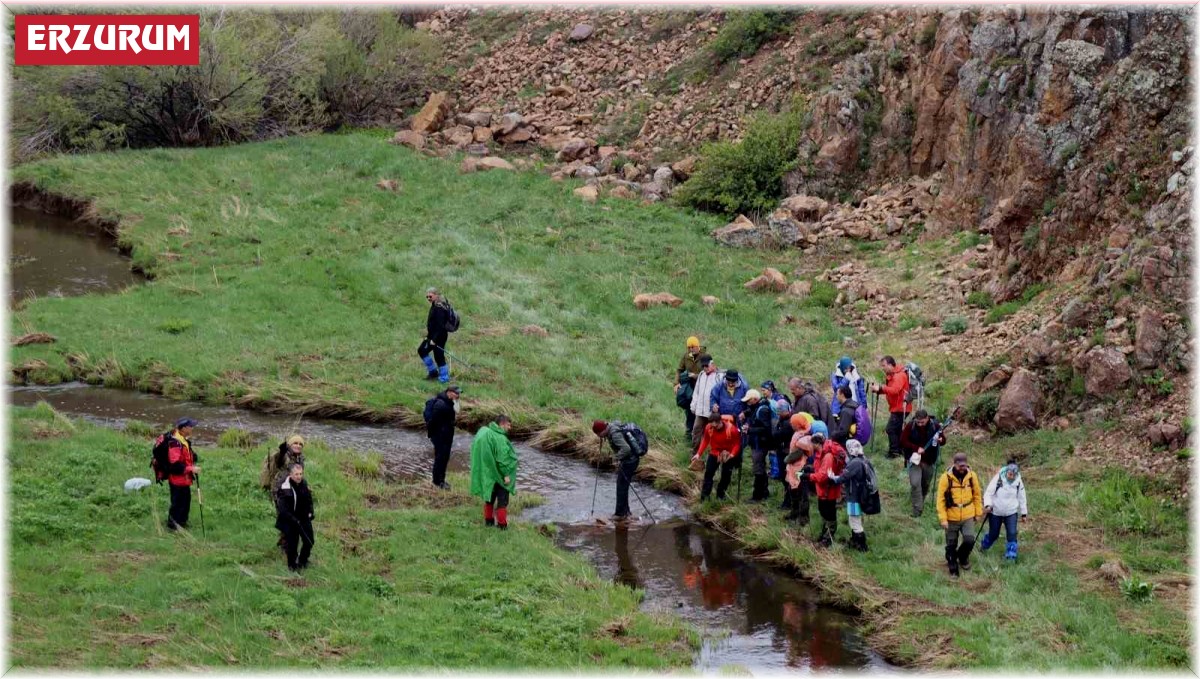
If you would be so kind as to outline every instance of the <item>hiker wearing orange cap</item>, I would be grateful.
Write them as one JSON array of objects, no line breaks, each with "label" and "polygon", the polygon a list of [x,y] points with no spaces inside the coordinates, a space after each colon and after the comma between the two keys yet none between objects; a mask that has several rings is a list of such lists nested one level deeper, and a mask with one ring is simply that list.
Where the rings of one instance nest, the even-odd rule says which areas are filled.
[{"label": "hiker wearing orange cap", "polygon": [[812,445],[810,434],[813,418],[808,412],[791,415],[790,423],[794,432],[789,447],[789,453],[785,459],[786,469],[787,499],[790,512],[785,518],[796,522],[802,527],[807,525],[809,520],[810,498],[815,491],[809,477],[814,468],[816,448]]},{"label": "hiker wearing orange cap", "polygon": [[685,411],[685,437],[687,441],[692,441],[692,432],[695,422],[695,414],[691,408],[691,404],[697,377],[701,371],[700,356],[705,353],[705,348],[700,344],[700,340],[694,336],[689,336],[686,341],[686,350],[675,372],[674,392],[677,405]]},{"label": "hiker wearing orange cap", "polygon": [[739,465],[742,439],[741,433],[735,423],[733,415],[722,415],[719,419],[715,419],[705,426],[703,435],[698,451],[692,460],[697,461],[705,455],[705,450],[711,447],[711,452],[706,460],[705,473],[701,491],[701,501],[706,500],[711,493],[714,477],[719,466],[722,475],[717,486],[717,499],[724,501],[726,497],[725,493],[731,481],[733,468]]}]

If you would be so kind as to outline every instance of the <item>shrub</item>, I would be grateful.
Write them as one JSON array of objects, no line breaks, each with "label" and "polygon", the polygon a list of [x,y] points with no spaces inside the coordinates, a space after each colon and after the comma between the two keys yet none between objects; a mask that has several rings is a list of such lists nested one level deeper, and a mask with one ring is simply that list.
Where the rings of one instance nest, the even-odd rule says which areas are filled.
[{"label": "shrub", "polygon": [[1162,369],[1157,369],[1150,375],[1144,376],[1142,381],[1144,385],[1154,391],[1157,396],[1170,396],[1174,391],[1174,387],[1173,383],[1166,375]]},{"label": "shrub", "polygon": [[983,309],[989,309],[993,307],[995,303],[991,294],[985,291],[976,291],[968,294],[966,301],[967,305],[973,307]]},{"label": "shrub", "polygon": [[1020,301],[1014,300],[994,307],[989,310],[985,316],[984,321],[985,324],[993,324],[1002,320],[1012,315],[1023,306]]},{"label": "shrub", "polygon": [[929,49],[934,45],[938,28],[939,27],[940,17],[937,19],[928,21],[922,30],[918,40],[918,44],[925,49]]},{"label": "shrub", "polygon": [[991,392],[975,395],[968,399],[965,406],[965,416],[967,421],[977,426],[986,427],[991,425],[998,409],[999,394]]},{"label": "shrub", "polygon": [[157,329],[166,333],[175,335],[183,333],[193,326],[193,322],[189,319],[168,319],[158,325]]},{"label": "shrub", "polygon": [[730,12],[715,38],[709,43],[707,50],[717,66],[736,58],[750,56],[756,53],[766,43],[787,31],[794,19],[800,15],[794,11],[766,10],[752,10],[741,12]]},{"label": "shrub", "polygon": [[804,306],[819,308],[830,308],[834,305],[838,292],[835,285],[827,281],[813,281],[810,293],[804,301]]},{"label": "shrub", "polygon": [[904,73],[907,68],[907,58],[899,49],[893,48],[888,52],[887,59],[888,67],[896,73]]},{"label": "shrub", "polygon": [[151,424],[138,420],[128,420],[125,424],[124,431],[133,436],[144,438],[153,438],[164,432],[158,430]]},{"label": "shrub", "polygon": [[1044,283],[1038,283],[1029,286],[1024,289],[1021,294],[1020,299],[1022,303],[1029,303],[1035,298],[1043,292],[1048,289],[1048,285]]},{"label": "shrub", "polygon": [[943,321],[942,328],[943,333],[947,335],[958,335],[966,332],[968,325],[967,320],[961,316],[951,316]]},{"label": "shrub", "polygon": [[795,167],[801,130],[801,116],[798,110],[775,115],[761,114],[752,120],[741,142],[721,141],[704,146],[695,174],[677,189],[676,200],[684,205],[729,216],[740,213],[767,212],[775,208],[783,193],[783,176]]},{"label": "shrub", "polygon": [[218,446],[222,448],[239,449],[244,449],[253,447],[254,443],[254,436],[250,432],[237,428],[229,428],[222,432],[218,439]]},{"label": "shrub", "polygon": [[1155,584],[1142,580],[1135,575],[1121,581],[1120,588],[1124,596],[1134,602],[1144,602],[1152,600],[1155,588]]},{"label": "shrub", "polygon": [[1021,243],[1023,248],[1027,251],[1031,251],[1036,248],[1040,238],[1040,226],[1037,222],[1027,227],[1022,236]]}]

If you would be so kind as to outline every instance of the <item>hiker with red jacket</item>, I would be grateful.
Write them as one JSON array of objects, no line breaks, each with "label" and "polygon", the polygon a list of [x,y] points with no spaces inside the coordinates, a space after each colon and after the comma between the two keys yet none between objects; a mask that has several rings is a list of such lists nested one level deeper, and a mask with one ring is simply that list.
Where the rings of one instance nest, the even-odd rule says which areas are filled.
[{"label": "hiker with red jacket", "polygon": [[705,426],[699,449],[692,460],[697,461],[705,455],[705,450],[711,447],[711,452],[706,460],[705,473],[701,493],[701,501],[707,500],[712,490],[713,480],[719,466],[722,476],[717,486],[717,499],[723,501],[727,498],[725,494],[731,480],[733,468],[740,464],[739,455],[741,451],[742,434],[734,422],[734,416],[726,414]]},{"label": "hiker with red jacket", "polygon": [[198,421],[185,416],[177,421],[174,429],[168,437],[168,452],[167,479],[170,491],[170,505],[167,521],[167,528],[173,531],[181,527],[186,528],[190,512],[191,496],[190,489],[196,476],[201,470],[198,464],[198,457],[193,450],[189,437]]},{"label": "hiker with red jacket", "polygon": [[846,451],[842,446],[831,440],[827,440],[823,433],[817,432],[811,435],[812,445],[818,449],[816,470],[810,476],[816,487],[818,510],[823,522],[819,545],[826,547],[832,546],[837,526],[837,506],[842,494],[842,488],[835,481],[836,477],[842,474],[846,466]]},{"label": "hiker with red jacket", "polygon": [[889,441],[888,458],[902,456],[901,433],[906,416],[911,408],[911,404],[905,400],[909,390],[909,380],[905,369],[897,364],[891,355],[882,357],[880,365],[885,375],[885,386],[874,383],[869,387],[871,392],[885,395],[888,404],[890,415],[886,430]]}]

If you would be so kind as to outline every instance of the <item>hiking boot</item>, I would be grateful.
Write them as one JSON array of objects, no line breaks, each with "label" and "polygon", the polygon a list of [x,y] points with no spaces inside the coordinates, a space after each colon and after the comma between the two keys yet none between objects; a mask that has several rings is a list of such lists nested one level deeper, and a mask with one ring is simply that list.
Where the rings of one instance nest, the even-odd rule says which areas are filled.
[{"label": "hiking boot", "polygon": [[450,485],[444,481],[434,485],[439,488],[447,491],[451,490]]},{"label": "hiking boot", "polygon": [[911,513],[911,518],[921,518],[923,514],[922,510],[914,509]]},{"label": "hiking boot", "polygon": [[434,370],[428,372],[424,380],[430,381],[434,381],[438,380],[439,375],[438,371]]},{"label": "hiking boot", "polygon": [[984,536],[981,542],[980,549],[983,552],[985,552],[992,546],[993,542],[992,536],[989,534]]},{"label": "hiking boot", "polygon": [[1007,560],[1015,561],[1018,556],[1018,541],[1009,541],[1007,543],[1004,558]]},{"label": "hiking boot", "polygon": [[496,524],[496,527],[501,530],[507,530],[508,528],[508,524]]},{"label": "hiking boot", "polygon": [[950,575],[954,577],[959,577],[959,565],[957,561],[948,561],[947,564]]},{"label": "hiking boot", "polygon": [[494,518],[487,518],[489,519],[485,519],[485,526],[489,527],[494,526],[495,526],[495,522]]}]

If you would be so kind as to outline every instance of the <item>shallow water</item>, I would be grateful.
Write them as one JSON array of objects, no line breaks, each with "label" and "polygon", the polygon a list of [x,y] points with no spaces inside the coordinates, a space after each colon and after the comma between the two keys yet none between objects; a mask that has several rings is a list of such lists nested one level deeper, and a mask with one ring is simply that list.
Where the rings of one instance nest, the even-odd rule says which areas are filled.
[{"label": "shallow water", "polygon": [[130,260],[121,254],[110,236],[75,221],[20,207],[13,207],[10,214],[10,302],[34,296],[72,296],[95,292],[109,292],[121,290],[142,280],[130,267]]},{"label": "shallow water", "polygon": [[[696,660],[696,669],[710,674],[734,667],[760,673],[839,667],[882,669],[888,665],[866,647],[851,616],[817,603],[817,593],[798,579],[747,558],[734,541],[691,520],[680,498],[638,481],[629,500],[639,521],[625,530],[595,523],[591,510],[593,489],[596,494],[596,516],[610,515],[615,503],[615,484],[612,472],[599,473],[584,462],[518,444],[519,470],[518,489],[538,493],[546,503],[523,511],[519,521],[558,524],[557,543],[588,558],[603,576],[644,591],[644,609],[672,613],[702,629],[706,640]],[[236,427],[275,441],[296,432],[337,449],[380,452],[389,471],[404,477],[428,477],[432,466],[432,447],[422,433],[394,427],[272,415],[228,407],[170,400],[152,395],[73,383],[48,387],[15,387],[8,390],[10,404],[31,405],[44,400],[61,412],[116,428],[135,418],[162,428],[185,414],[201,421],[194,437],[198,445],[212,444],[223,430]],[[452,449],[451,470],[466,470],[471,436],[459,430]],[[144,475],[146,470],[130,470],[131,475]],[[656,522],[648,521],[647,508]]]}]

